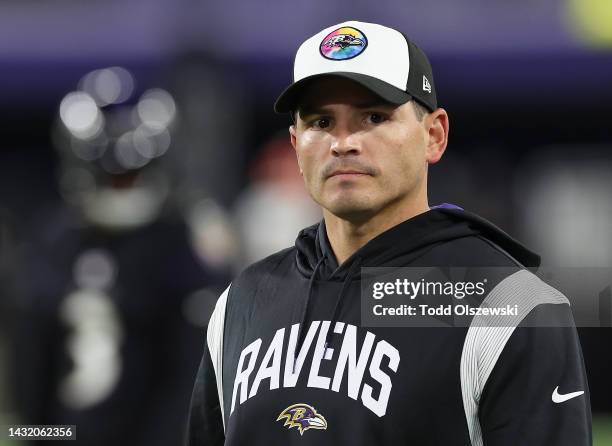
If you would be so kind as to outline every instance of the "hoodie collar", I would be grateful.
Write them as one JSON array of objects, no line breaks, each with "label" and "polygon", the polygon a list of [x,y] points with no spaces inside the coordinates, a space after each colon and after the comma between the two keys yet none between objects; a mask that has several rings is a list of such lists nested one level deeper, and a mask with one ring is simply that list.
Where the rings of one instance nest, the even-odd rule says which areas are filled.
[{"label": "hoodie collar", "polygon": [[427,246],[471,235],[479,235],[493,242],[525,266],[538,266],[540,262],[539,256],[529,250],[496,226],[486,220],[455,205],[445,203],[433,207],[428,211],[410,218],[375,237],[354,253],[339,267],[328,238],[324,220],[301,231],[296,241],[296,262],[299,270],[305,277],[311,277],[314,268],[323,257],[318,274],[321,280],[343,280],[354,262],[358,259],[362,266],[405,266],[409,261],[407,254],[414,253]]}]

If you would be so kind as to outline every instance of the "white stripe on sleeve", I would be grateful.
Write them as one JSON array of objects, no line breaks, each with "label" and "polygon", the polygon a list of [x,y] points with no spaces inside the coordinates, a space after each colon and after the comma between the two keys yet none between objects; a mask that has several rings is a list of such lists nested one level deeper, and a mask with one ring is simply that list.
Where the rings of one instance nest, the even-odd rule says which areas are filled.
[{"label": "white stripe on sleeve", "polygon": [[223,379],[222,372],[223,350],[224,326],[227,299],[231,283],[218,299],[208,324],[207,335],[207,346],[209,350],[211,359],[215,373],[219,400],[222,416],[224,431],[225,429],[224,407],[223,390]]}]

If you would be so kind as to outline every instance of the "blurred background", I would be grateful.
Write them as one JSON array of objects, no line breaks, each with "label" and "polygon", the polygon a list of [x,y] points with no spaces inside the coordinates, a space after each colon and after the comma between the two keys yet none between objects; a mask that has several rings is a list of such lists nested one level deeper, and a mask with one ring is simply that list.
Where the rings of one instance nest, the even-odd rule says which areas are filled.
[{"label": "blurred background", "polygon": [[[287,136],[288,117],[275,115],[271,107],[276,96],[291,80],[293,52],[302,41],[327,26],[351,19],[381,23],[401,30],[424,49],[432,61],[439,101],[451,117],[450,144],[442,161],[430,170],[430,203],[451,202],[486,217],[542,255],[547,266],[612,268],[612,3],[607,0],[403,0],[306,2],[227,0],[217,3],[186,0],[46,0],[1,0],[0,11],[0,423],[77,424],[78,445],[178,445],[193,380],[202,351],[205,325],[217,296],[243,266],[293,243],[299,229],[317,221],[321,214],[305,193]],[[611,328],[593,327],[579,328],[590,382],[596,445],[612,445]]]}]

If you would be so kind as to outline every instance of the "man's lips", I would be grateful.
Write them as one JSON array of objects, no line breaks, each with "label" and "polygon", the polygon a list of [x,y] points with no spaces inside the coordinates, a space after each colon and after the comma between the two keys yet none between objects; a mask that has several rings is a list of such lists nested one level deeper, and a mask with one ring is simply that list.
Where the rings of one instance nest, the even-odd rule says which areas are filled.
[{"label": "man's lips", "polygon": [[332,172],[332,174],[328,177],[341,176],[361,176],[370,175],[369,173],[361,171],[353,170],[337,170],[339,171]]}]

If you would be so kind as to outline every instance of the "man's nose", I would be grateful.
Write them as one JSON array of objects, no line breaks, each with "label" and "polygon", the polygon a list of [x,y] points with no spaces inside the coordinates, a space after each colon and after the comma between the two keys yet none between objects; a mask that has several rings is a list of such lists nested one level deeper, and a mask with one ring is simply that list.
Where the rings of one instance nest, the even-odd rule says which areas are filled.
[{"label": "man's nose", "polygon": [[334,134],[332,143],[330,148],[333,156],[357,155],[361,153],[361,146],[358,134],[354,131],[348,128],[339,128]]}]

